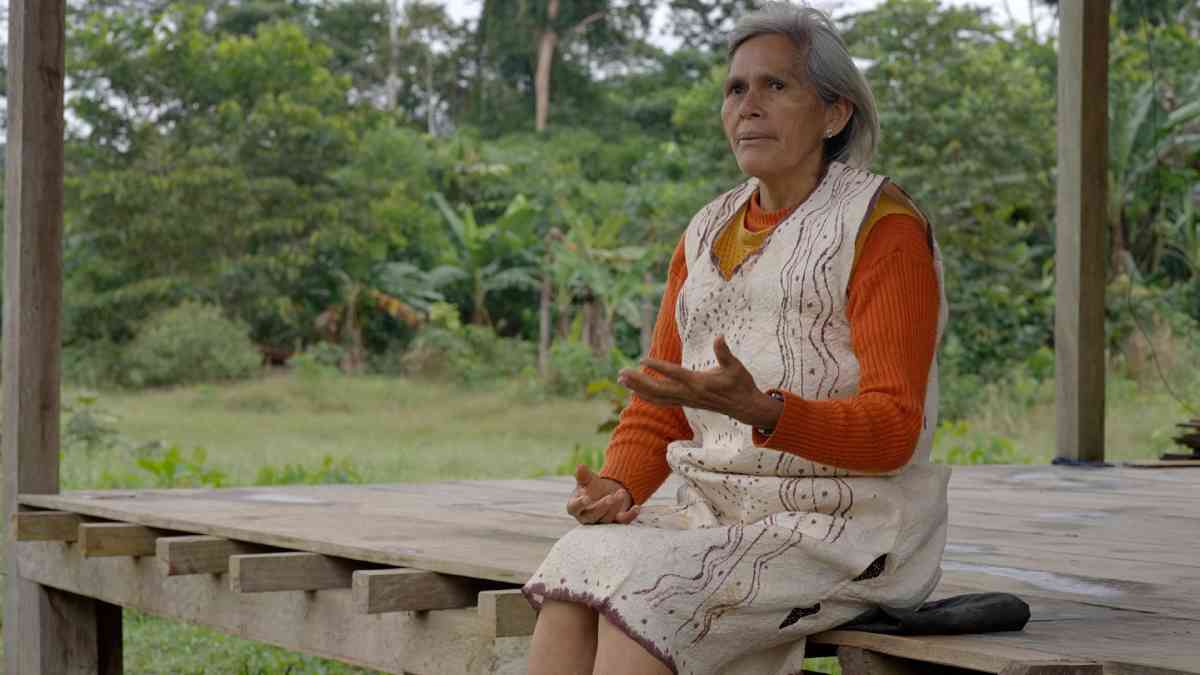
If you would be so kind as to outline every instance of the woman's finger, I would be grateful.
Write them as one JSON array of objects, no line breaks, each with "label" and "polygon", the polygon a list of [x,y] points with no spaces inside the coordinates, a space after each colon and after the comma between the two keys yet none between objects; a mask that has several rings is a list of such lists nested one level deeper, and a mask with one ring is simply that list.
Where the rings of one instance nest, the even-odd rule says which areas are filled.
[{"label": "woman's finger", "polygon": [[678,364],[659,359],[650,358],[646,358],[641,360],[642,365],[662,374],[672,380],[685,383],[696,374],[692,370],[685,368]]},{"label": "woman's finger", "polygon": [[621,524],[628,524],[634,521],[640,513],[640,505],[635,505],[628,509],[619,512],[614,516],[614,521]]},{"label": "woman's finger", "polygon": [[678,383],[651,377],[636,371],[625,371],[619,378],[619,383],[645,399],[661,405],[678,405],[683,404],[683,396],[686,390]]},{"label": "woman's finger", "polygon": [[567,511],[569,515],[577,518],[581,512],[591,504],[591,500],[585,495],[581,495],[570,498],[567,503]]},{"label": "woman's finger", "polygon": [[580,515],[588,519],[592,522],[603,521],[604,517],[616,502],[613,499],[616,493],[611,493],[599,499],[580,511]]},{"label": "woman's finger", "polygon": [[731,351],[724,336],[720,334],[714,341],[714,351],[718,364],[723,368],[735,368],[742,364]]}]

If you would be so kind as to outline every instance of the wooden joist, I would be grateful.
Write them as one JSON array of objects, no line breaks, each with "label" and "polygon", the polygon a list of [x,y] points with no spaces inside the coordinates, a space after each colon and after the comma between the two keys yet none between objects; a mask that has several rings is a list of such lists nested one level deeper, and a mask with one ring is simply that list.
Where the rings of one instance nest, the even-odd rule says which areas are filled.
[{"label": "wooden joist", "polygon": [[355,570],[352,579],[353,604],[359,612],[369,614],[399,611],[420,611],[464,608],[475,605],[480,586],[478,580],[414,569]]},{"label": "wooden joist", "polygon": [[12,513],[10,525],[15,534],[16,541],[51,541],[72,542],[78,539],[79,527],[82,521],[80,516],[74,513],[58,511],[20,511]]},{"label": "wooden joist", "polygon": [[140,556],[154,555],[156,548],[155,541],[159,535],[158,531],[147,527],[125,523],[81,523],[78,529],[78,539],[81,550],[85,557]]},{"label": "wooden joist", "polygon": [[228,572],[231,556],[262,553],[268,550],[263,547],[218,537],[203,535],[189,535],[183,536],[158,538],[156,545],[156,557],[161,564],[166,576],[173,576],[195,574],[222,574]]},{"label": "wooden joist", "polygon": [[[220,576],[199,574],[166,578],[155,559],[82,558],[77,547],[47,542],[30,542],[14,547],[14,561],[24,578],[132,609],[218,629],[232,635],[388,673],[411,673],[415,675],[520,675],[526,672],[528,639],[496,641],[483,637],[476,609],[443,610],[421,613],[405,612],[365,615],[353,609],[350,590],[334,590],[317,593],[234,593]],[[59,669],[42,672],[98,672],[94,669],[73,671]]]},{"label": "wooden joist", "polygon": [[229,558],[229,582],[231,590],[242,593],[251,593],[281,591],[308,591],[351,587],[355,564],[345,560],[307,552],[276,553],[245,555],[235,555]]},{"label": "wooden joist", "polygon": [[502,590],[483,591],[478,594],[478,611],[482,621],[484,634],[493,638],[531,636],[538,616],[518,588]]}]

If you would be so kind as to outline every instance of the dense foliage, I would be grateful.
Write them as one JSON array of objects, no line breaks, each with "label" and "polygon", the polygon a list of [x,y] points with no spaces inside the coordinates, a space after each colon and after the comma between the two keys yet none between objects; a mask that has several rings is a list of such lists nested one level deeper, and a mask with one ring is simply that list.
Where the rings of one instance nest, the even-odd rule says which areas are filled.
[{"label": "dense foliage", "polygon": [[[720,132],[718,114],[724,55],[718,36],[751,0],[670,0],[668,26],[682,44],[669,52],[649,41],[653,0],[483,1],[478,17],[458,22],[427,0],[227,0],[219,3],[107,0],[73,4],[68,20],[68,173],[65,340],[69,354],[147,354],[146,320],[169,308],[211,306],[244,327],[267,358],[281,361],[322,340],[340,346],[342,368],[439,369],[464,378],[509,377],[538,368],[551,388],[572,389],[639,353],[646,345],[670,251],[694,210],[739,177]],[[949,7],[932,0],[891,0],[840,20],[852,52],[865,67],[880,106],[884,137],[873,169],[892,176],[928,210],[944,249],[953,321],[944,349],[951,415],[965,413],[979,384],[995,380],[1052,345],[1055,47],[1053,36],[1005,25],[982,10]],[[1110,279],[1179,321],[1200,318],[1200,195],[1200,12],[1192,2],[1115,2],[1110,72]],[[1112,325],[1128,327],[1131,302],[1112,302]],[[430,311],[449,305],[458,316],[430,321]]]}]

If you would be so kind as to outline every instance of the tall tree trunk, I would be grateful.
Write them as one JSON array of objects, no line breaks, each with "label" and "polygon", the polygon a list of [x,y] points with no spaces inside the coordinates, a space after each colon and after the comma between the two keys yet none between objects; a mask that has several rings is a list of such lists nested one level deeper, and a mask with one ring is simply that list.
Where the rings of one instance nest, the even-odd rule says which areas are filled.
[{"label": "tall tree trunk", "polygon": [[547,376],[549,369],[549,352],[551,344],[551,323],[552,287],[551,276],[548,268],[543,272],[539,308],[538,372],[543,377]]},{"label": "tall tree trunk", "polygon": [[593,296],[583,305],[583,342],[588,345],[596,358],[606,358],[611,351],[613,339],[611,325],[603,299]]},{"label": "tall tree trunk", "polygon": [[551,69],[554,53],[558,40],[558,36],[555,27],[559,13],[559,0],[548,0],[546,25],[540,37],[535,79],[535,127],[538,132],[544,131],[548,122],[551,80]]},{"label": "tall tree trunk", "polygon": [[[648,355],[650,350],[656,319],[655,304],[651,297],[644,297],[641,303],[641,316],[640,337],[641,355],[644,357]],[[653,282],[653,276],[651,272],[645,272],[643,281],[648,289]]]},{"label": "tall tree trunk", "polygon": [[1132,281],[1134,271],[1124,232],[1123,220],[1119,211],[1112,221],[1110,231],[1111,261],[1110,278],[1118,277],[1123,273],[1128,273]]},{"label": "tall tree trunk", "polygon": [[404,0],[386,0],[388,31],[387,73],[384,86],[386,99],[385,110],[394,110],[396,106],[401,79],[399,73],[400,67],[398,53],[400,14],[399,3]]},{"label": "tall tree trunk", "polygon": [[490,317],[486,309],[486,291],[483,284],[480,271],[474,272],[474,280],[472,296],[472,302],[473,306],[471,323],[476,325],[487,326],[491,326]]},{"label": "tall tree trunk", "polygon": [[435,104],[435,98],[433,86],[433,54],[430,47],[426,52],[426,95],[427,131],[430,136],[435,135],[435,124],[434,120]]}]

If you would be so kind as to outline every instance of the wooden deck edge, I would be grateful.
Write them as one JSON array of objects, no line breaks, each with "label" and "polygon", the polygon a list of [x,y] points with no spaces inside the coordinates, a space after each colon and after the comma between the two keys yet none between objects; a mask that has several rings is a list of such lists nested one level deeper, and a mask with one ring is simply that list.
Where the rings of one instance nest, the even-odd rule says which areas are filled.
[{"label": "wooden deck edge", "polygon": [[898,636],[847,630],[833,630],[810,636],[809,643],[850,647],[899,658],[991,673],[1024,672],[1011,670],[1026,665],[1043,666],[1050,663],[1065,667],[1100,668],[1099,662],[1047,652],[998,644],[973,643],[969,647],[956,645],[950,640],[937,636]]},{"label": "wooden deck edge", "polygon": [[18,542],[10,548],[21,577],[46,585],[152,614],[212,627],[236,636],[386,672],[422,675],[462,674],[515,675],[524,672],[528,638],[490,639],[475,609],[461,609],[424,612],[402,612],[368,615],[357,612],[349,588],[307,593],[237,593],[229,589],[223,578],[213,575],[164,576],[155,557],[83,558],[78,545],[55,542]]}]

